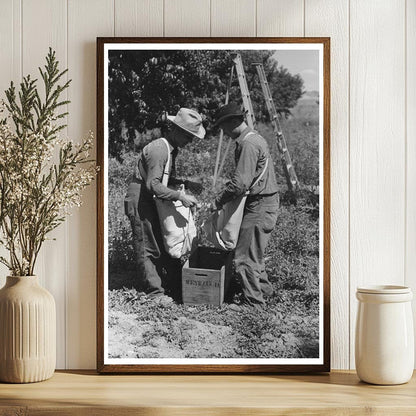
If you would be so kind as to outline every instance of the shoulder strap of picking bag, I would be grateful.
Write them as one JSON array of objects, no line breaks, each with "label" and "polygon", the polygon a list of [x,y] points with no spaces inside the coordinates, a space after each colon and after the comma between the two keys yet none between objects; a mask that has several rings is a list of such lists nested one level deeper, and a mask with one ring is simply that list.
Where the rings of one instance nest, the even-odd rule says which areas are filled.
[{"label": "shoulder strap of picking bag", "polygon": [[[165,143],[168,153],[168,158],[166,163],[164,167],[164,171],[162,177],[162,181],[161,181],[164,186],[168,186],[169,176],[169,169],[171,161],[171,156],[170,149],[168,141],[164,138],[159,138]],[[147,174],[143,169],[141,160],[139,157],[139,160],[137,164],[137,168],[139,172],[141,177],[145,180],[146,180]]]},{"label": "shoulder strap of picking bag", "polygon": [[167,148],[168,154],[168,159],[165,165],[164,171],[162,179],[162,183],[165,187],[166,186],[168,185],[169,175],[169,169],[171,161],[171,156],[169,144],[167,140],[168,139],[162,138],[161,139],[165,144]]},{"label": "shoulder strap of picking bag", "polygon": [[202,225],[208,239],[216,247],[228,251],[235,249],[238,239],[244,212],[245,203],[250,191],[261,179],[267,170],[269,160],[267,157],[263,171],[250,187],[245,193],[230,201],[223,206],[221,210],[213,212]]},{"label": "shoulder strap of picking bag", "polygon": [[[163,200],[156,198],[156,207],[158,212],[165,249],[172,258],[179,258],[193,250],[197,243],[196,238],[197,232],[191,210],[183,205],[181,201],[173,201]],[[162,184],[167,186],[169,178],[169,171],[172,158],[171,157],[169,142],[164,138],[162,138],[168,150],[168,159],[164,168],[162,179]]]},{"label": "shoulder strap of picking bag", "polygon": [[246,192],[246,195],[249,195],[250,191],[257,185],[264,175],[265,174],[268,167],[268,164],[269,160],[267,157],[263,170],[259,176],[256,180],[250,187]]},{"label": "shoulder strap of picking bag", "polygon": [[[249,188],[246,192],[245,195],[249,195],[250,191],[257,185],[264,175],[266,173],[268,165],[269,160],[267,157],[266,160],[265,165],[263,170],[259,176],[255,181]],[[243,140],[245,140],[248,136],[258,134],[255,132],[249,132],[244,138]]]}]

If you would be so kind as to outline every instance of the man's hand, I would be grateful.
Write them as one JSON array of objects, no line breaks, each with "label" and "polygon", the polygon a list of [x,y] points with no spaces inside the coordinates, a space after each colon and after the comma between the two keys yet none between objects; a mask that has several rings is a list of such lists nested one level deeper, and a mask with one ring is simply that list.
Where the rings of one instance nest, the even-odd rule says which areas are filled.
[{"label": "man's hand", "polygon": [[197,204],[197,200],[194,196],[190,195],[187,195],[183,193],[182,192],[179,198],[179,199],[185,207],[189,207],[193,206]]},{"label": "man's hand", "polygon": [[187,180],[185,182],[185,187],[191,191],[192,193],[199,194],[201,193],[203,189],[203,185],[200,183]]},{"label": "man's hand", "polygon": [[219,205],[215,202],[209,204],[209,210],[212,212],[220,210],[222,207],[223,206]]},{"label": "man's hand", "polygon": [[211,213],[217,210],[216,209],[216,208],[214,203],[209,203],[208,206],[209,213],[210,211]]}]

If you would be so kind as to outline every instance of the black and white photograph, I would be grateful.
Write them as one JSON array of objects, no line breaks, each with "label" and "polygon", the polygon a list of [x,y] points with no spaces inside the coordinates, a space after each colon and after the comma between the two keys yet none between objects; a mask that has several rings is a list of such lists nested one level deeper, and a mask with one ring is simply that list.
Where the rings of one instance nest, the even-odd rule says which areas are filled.
[{"label": "black and white photograph", "polygon": [[99,40],[98,85],[99,108],[98,121],[102,129],[98,227],[99,231],[99,332],[101,368],[140,371],[140,365],[148,370],[192,366],[248,369],[252,365],[261,370],[324,368],[330,360],[325,343],[330,329],[323,310],[329,305],[329,270],[324,270],[329,260],[329,228],[325,229],[329,200],[329,167],[323,168],[329,151],[328,103],[324,98],[324,78],[324,41],[310,41],[216,42],[133,41]]}]

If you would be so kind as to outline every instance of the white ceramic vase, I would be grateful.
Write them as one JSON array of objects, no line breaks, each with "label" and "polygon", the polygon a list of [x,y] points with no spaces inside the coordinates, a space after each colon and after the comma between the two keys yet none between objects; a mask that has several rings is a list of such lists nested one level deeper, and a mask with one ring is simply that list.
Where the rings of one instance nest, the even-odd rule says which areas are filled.
[{"label": "white ceramic vase", "polygon": [[36,382],[48,379],[53,375],[56,364],[56,315],[54,298],[48,291],[39,285],[37,276],[24,276],[20,277],[8,276],[5,285],[0,291],[0,381],[12,383],[25,383]]},{"label": "white ceramic vase", "polygon": [[358,288],[356,295],[359,302],[356,329],[355,357],[356,369],[359,378],[363,381],[368,383],[384,385],[402,384],[408,382],[412,376],[414,365],[414,334],[411,301],[413,297],[410,288],[402,286],[374,286],[366,288]]}]

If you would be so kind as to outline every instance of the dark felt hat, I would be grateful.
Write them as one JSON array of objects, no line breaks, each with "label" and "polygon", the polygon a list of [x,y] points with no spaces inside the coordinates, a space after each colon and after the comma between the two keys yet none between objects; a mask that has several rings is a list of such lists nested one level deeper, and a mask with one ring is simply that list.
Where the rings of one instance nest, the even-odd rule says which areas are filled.
[{"label": "dark felt hat", "polygon": [[215,121],[214,126],[217,126],[226,120],[233,117],[237,117],[241,118],[242,122],[244,119],[244,113],[241,111],[240,106],[235,103],[230,103],[221,107],[217,112],[214,117]]}]

